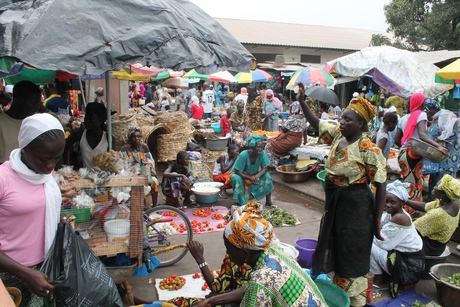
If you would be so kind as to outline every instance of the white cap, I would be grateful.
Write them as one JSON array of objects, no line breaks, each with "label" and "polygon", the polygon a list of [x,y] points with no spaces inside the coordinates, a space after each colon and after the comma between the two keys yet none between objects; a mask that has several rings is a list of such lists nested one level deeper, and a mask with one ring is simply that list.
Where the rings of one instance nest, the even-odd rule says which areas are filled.
[{"label": "white cap", "polygon": [[359,93],[358,92],[354,92],[353,94],[353,98],[355,98],[359,96]]},{"label": "white cap", "polygon": [[14,93],[13,92],[14,85],[6,85],[5,88],[5,92],[10,94]]}]

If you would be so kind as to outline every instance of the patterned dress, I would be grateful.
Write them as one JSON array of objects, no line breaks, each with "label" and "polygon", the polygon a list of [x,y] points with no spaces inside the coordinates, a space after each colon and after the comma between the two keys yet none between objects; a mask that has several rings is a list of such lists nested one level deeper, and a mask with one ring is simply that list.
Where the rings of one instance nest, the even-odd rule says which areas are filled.
[{"label": "patterned dress", "polygon": [[240,306],[250,307],[257,306],[284,306],[301,307],[327,306],[325,300],[315,284],[304,270],[298,265],[296,261],[277,248],[273,246],[260,256],[255,265],[245,292]]},{"label": "patterned dress", "polygon": [[326,184],[326,208],[320,228],[317,247],[313,257],[312,276],[318,276],[321,272],[332,273],[334,282],[347,292],[352,306],[364,306],[366,301],[367,277],[370,267],[370,255],[373,237],[374,219],[374,197],[369,188],[369,183],[386,183],[386,160],[383,156],[379,147],[371,142],[365,133],[355,142],[340,150],[336,150],[342,138],[338,126],[320,119],[319,128],[319,141],[331,145],[330,154],[325,160],[325,167],[327,171]]},{"label": "patterned dress", "polygon": [[[274,102],[272,101],[264,101],[263,105],[262,114],[267,115],[264,119],[263,128],[265,131],[277,131],[279,130],[278,121],[278,114],[283,111],[282,110],[282,106],[278,108],[276,108]],[[268,115],[271,111],[272,115]]]},{"label": "patterned dress", "polygon": [[[259,200],[268,195],[274,188],[274,186],[270,175],[267,171],[260,179],[259,184],[252,184],[247,182],[240,176],[236,174],[232,174],[231,179],[233,190],[233,198],[241,205],[245,205],[251,199]],[[270,162],[265,152],[263,150],[257,158],[254,164],[251,163],[249,155],[249,150],[245,150],[239,155],[232,168],[231,172],[237,170],[246,174],[255,175],[268,166]]]},{"label": "patterned dress", "polygon": [[262,129],[263,121],[261,116],[263,107],[263,96],[257,96],[253,101],[246,104],[246,112],[249,120],[248,125],[249,128],[253,131],[260,130]]},{"label": "patterned dress", "polygon": [[[231,132],[232,141],[237,145],[241,147],[245,146],[248,138],[252,135],[252,134],[249,129],[246,129],[246,132],[234,131],[232,127],[230,134]],[[235,123],[236,125],[240,127],[244,127],[248,122],[248,118],[246,112],[239,116],[238,112],[233,112],[231,115],[229,120],[232,125]]]}]

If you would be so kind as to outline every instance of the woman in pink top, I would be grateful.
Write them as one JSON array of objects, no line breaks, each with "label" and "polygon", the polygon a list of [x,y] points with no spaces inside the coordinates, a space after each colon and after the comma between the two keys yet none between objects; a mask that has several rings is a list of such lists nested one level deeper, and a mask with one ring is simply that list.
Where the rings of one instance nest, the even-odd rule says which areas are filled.
[{"label": "woman in pink top", "polygon": [[50,295],[54,288],[48,281],[48,277],[38,270],[53,242],[59,220],[60,205],[62,200],[61,193],[52,173],[64,150],[65,140],[63,127],[57,118],[49,114],[36,114],[24,119],[20,129],[18,139],[20,148],[13,150],[8,161],[0,166],[0,277],[7,287],[17,288],[21,293],[22,302],[20,306],[43,306],[43,298]]}]

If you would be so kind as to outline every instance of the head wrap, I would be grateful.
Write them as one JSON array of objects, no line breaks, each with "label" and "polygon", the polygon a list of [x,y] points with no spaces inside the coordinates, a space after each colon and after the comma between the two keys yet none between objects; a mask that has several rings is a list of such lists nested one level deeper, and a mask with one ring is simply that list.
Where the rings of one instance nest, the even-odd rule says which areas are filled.
[{"label": "head wrap", "polygon": [[101,103],[97,103],[91,102],[93,103],[88,103],[86,107],[85,114],[90,114],[88,113],[96,114],[102,123],[106,122],[107,118],[107,111],[106,107],[102,104]]},{"label": "head wrap", "polygon": [[265,99],[268,99],[267,97],[267,96],[271,96],[271,98],[269,98],[269,99],[273,99],[274,95],[274,93],[272,89],[268,89],[267,91],[266,89],[265,95]]},{"label": "head wrap", "polygon": [[238,99],[237,102],[237,106],[241,106],[240,105],[244,106],[245,105],[244,100],[240,99]]},{"label": "head wrap", "polygon": [[138,132],[142,133],[142,129],[138,127],[134,127],[130,128],[129,132],[128,139],[130,139],[133,133]]},{"label": "head wrap", "polygon": [[395,106],[391,106],[385,113],[389,113],[387,112],[393,113],[397,113],[397,110]]},{"label": "head wrap", "polygon": [[250,137],[247,142],[248,142],[248,146],[251,147],[255,147],[258,142],[263,141],[264,137],[261,135],[254,135]]},{"label": "head wrap", "polygon": [[404,203],[408,201],[409,195],[406,189],[409,187],[409,183],[405,182],[404,183],[399,181],[400,180],[397,180],[393,182],[388,184],[386,188],[386,192],[394,195],[404,202]]},{"label": "head wrap", "polygon": [[359,93],[358,92],[354,92],[352,96],[353,98],[357,98],[359,95]]},{"label": "head wrap", "polygon": [[5,92],[9,94],[13,94],[13,91],[14,85],[6,85],[5,88]]},{"label": "head wrap", "polygon": [[300,103],[297,101],[296,101],[292,103],[291,106],[291,112],[294,114],[296,114],[300,112]]},{"label": "head wrap", "polygon": [[246,87],[242,87],[240,91],[241,96],[242,95],[246,95],[247,96],[248,95],[247,88]]},{"label": "head wrap", "polygon": [[452,201],[456,201],[456,200],[460,199],[460,181],[454,178],[450,175],[447,174],[443,176],[438,185],[438,189],[439,189],[446,193],[447,197]]},{"label": "head wrap", "polygon": [[421,106],[422,106],[425,100],[425,96],[421,93],[414,93],[410,98],[410,103],[409,101],[410,108],[410,112],[411,112],[417,109]]},{"label": "head wrap", "polygon": [[198,105],[199,104],[199,100],[197,96],[192,96],[191,98],[192,104],[194,104]]},{"label": "head wrap", "polygon": [[98,95],[102,93],[104,89],[101,87],[99,87],[95,90],[95,94]]},{"label": "head wrap", "polygon": [[430,98],[425,100],[425,112],[427,112],[431,109],[433,108],[437,110],[440,110],[441,108],[437,100],[433,98]]},{"label": "head wrap", "polygon": [[234,98],[234,93],[233,92],[229,92],[227,95],[228,98]]},{"label": "head wrap", "polygon": [[232,219],[226,226],[224,232],[225,237],[229,240],[230,243],[239,248],[251,250],[264,250],[268,249],[273,238],[274,234],[273,226],[262,216],[261,211],[260,204],[255,202],[254,200],[250,200],[243,209],[239,208],[232,213]]},{"label": "head wrap", "polygon": [[44,133],[51,130],[60,130],[64,133],[63,127],[59,120],[54,116],[47,113],[42,113],[38,114],[35,114],[24,119],[21,125],[18,137],[19,147],[22,149],[39,136]]},{"label": "head wrap", "polygon": [[367,123],[375,116],[376,112],[376,108],[366,99],[362,97],[357,97],[353,99],[352,99],[347,109],[349,109],[353,111],[362,117],[366,122]]}]

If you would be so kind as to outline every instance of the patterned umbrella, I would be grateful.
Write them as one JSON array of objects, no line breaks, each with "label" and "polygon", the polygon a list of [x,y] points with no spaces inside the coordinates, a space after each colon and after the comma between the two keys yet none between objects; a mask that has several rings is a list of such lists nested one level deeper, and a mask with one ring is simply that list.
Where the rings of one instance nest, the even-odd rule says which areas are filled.
[{"label": "patterned umbrella", "polygon": [[307,87],[313,86],[319,84],[324,87],[333,88],[336,82],[335,78],[330,74],[321,69],[314,68],[314,67],[309,66],[298,70],[292,75],[291,79],[286,88],[289,89],[293,89],[299,82],[303,83]]},{"label": "patterned umbrella", "polygon": [[244,72],[240,72],[234,76],[236,78],[238,83],[245,83],[243,84],[254,82],[265,82],[270,81],[273,77],[268,73],[260,69],[255,69],[257,70],[252,70],[248,73]]}]

